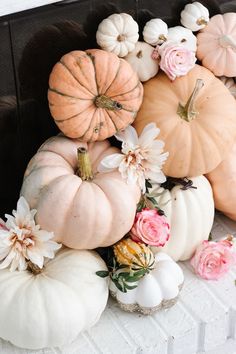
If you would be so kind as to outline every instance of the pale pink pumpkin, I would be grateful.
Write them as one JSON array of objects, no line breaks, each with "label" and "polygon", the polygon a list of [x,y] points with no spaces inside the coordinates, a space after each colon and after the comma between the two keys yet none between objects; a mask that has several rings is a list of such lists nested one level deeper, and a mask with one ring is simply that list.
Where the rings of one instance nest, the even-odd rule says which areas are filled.
[{"label": "pale pink pumpkin", "polygon": [[[64,136],[57,136],[46,141],[31,160],[26,170],[21,193],[29,203],[31,208],[37,208],[36,221],[43,229],[54,232],[56,241],[60,242],[69,247],[77,249],[91,249],[102,246],[109,246],[121,239],[131,228],[134,220],[137,203],[140,197],[140,189],[135,185],[127,185],[118,171],[105,173],[97,173],[97,165],[106,156],[120,151],[116,148],[111,147],[108,141],[87,144],[74,139],[69,139]],[[76,174],[78,166],[77,149],[80,147],[87,149],[91,162],[93,173],[93,179],[85,182]]]}]

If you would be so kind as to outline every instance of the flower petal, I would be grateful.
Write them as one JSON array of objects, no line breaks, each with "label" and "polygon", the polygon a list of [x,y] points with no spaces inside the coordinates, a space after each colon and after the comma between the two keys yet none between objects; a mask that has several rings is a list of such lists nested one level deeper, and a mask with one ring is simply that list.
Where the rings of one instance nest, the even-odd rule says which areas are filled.
[{"label": "flower petal", "polygon": [[103,160],[102,159],[98,167],[98,171],[101,172],[108,172],[119,167],[119,166],[123,160],[125,155],[117,153],[115,154],[110,155],[106,156]]},{"label": "flower petal", "polygon": [[124,143],[133,145],[134,146],[138,145],[138,136],[136,131],[134,127],[130,126],[129,126],[123,131],[119,132],[116,134],[115,135],[116,139]]},{"label": "flower petal", "polygon": [[155,123],[148,123],[150,124],[146,125],[141,134],[139,137],[139,144],[141,148],[145,148],[149,146],[150,146],[159,134],[160,133],[160,129],[157,127]]}]

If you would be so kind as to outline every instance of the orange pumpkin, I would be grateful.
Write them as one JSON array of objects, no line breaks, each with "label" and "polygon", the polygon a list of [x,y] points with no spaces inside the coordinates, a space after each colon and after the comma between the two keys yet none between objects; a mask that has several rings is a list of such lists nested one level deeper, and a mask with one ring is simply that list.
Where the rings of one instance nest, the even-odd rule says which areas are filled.
[{"label": "orange pumpkin", "polygon": [[[42,146],[30,162],[25,173],[21,194],[26,198],[32,208],[37,209],[36,220],[44,230],[54,231],[55,240],[75,249],[91,249],[102,246],[110,246],[119,240],[131,229],[135,215],[137,203],[140,197],[140,189],[135,185],[128,185],[118,171],[103,173],[97,173],[97,165],[106,156],[120,151],[110,146],[108,141],[99,142],[87,144],[61,136],[48,139]],[[77,158],[77,149],[79,153]]]},{"label": "orange pumpkin", "polygon": [[48,97],[50,110],[53,117],[60,130],[67,136],[73,138],[78,138],[82,141],[88,142],[102,140],[115,134],[116,132],[125,128],[132,123],[142,102],[143,88],[139,80],[137,75],[133,70],[129,63],[113,54],[97,49],[83,51],[74,51],[64,55],[61,59],[54,67],[49,79],[49,84]]},{"label": "orange pumpkin", "polygon": [[236,135],[236,102],[222,82],[213,75],[210,71],[203,67],[196,65],[187,75],[179,78],[172,83],[164,73],[160,73],[154,78],[144,84],[144,96],[143,103],[135,121],[134,126],[139,134],[148,123],[155,122],[160,129],[160,135],[157,137],[165,142],[165,149],[169,152],[169,156],[163,168],[165,174],[173,177],[198,176],[206,173],[212,170],[221,162],[228,152],[232,145]]},{"label": "orange pumpkin", "polygon": [[236,220],[236,142],[232,149],[225,159],[211,172],[206,175],[211,184],[213,190],[213,194],[215,203],[215,207],[226,215],[231,219]]},{"label": "orange pumpkin", "polygon": [[213,16],[208,23],[200,32],[197,36],[197,56],[202,62],[203,66],[209,69],[217,76],[225,76],[232,77],[236,76],[236,13],[225,13],[227,14]]}]

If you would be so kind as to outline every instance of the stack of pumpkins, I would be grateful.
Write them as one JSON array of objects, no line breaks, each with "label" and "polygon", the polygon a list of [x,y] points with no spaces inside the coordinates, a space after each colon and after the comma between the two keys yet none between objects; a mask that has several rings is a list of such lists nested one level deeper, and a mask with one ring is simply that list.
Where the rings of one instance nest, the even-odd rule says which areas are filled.
[{"label": "stack of pumpkins", "polygon": [[[97,321],[106,304],[108,293],[107,280],[99,278],[95,273],[99,270],[106,270],[106,266],[99,257],[89,250],[113,245],[124,237],[132,227],[141,193],[138,185],[127,184],[118,171],[103,173],[98,172],[98,166],[103,158],[120,151],[106,140],[132,123],[139,134],[148,123],[154,122],[160,129],[160,139],[165,142],[165,150],[169,152],[169,157],[164,167],[164,173],[168,176],[166,184],[157,187],[156,202],[164,211],[171,226],[171,239],[162,250],[176,261],[189,259],[201,241],[208,238],[214,218],[214,202],[209,179],[213,186],[216,206],[232,217],[236,218],[234,178],[236,145],[232,148],[236,135],[236,102],[224,84],[215,75],[235,76],[236,61],[235,44],[235,14],[216,15],[198,35],[198,55],[204,66],[197,65],[186,75],[178,78],[173,82],[162,72],[158,73],[158,63],[151,58],[154,45],[164,41],[167,28],[163,27],[164,35],[150,44],[138,42],[138,26],[128,14],[115,15],[109,19],[110,27],[105,23],[100,24],[97,35],[97,41],[104,50],[98,49],[71,52],[63,56],[54,67],[50,76],[48,96],[51,114],[62,133],[47,140],[40,148],[27,167],[21,192],[32,208],[37,209],[36,220],[44,230],[54,231],[55,240],[72,249],[64,248],[45,268],[44,273],[56,280],[49,290],[46,278],[38,278],[38,286],[44,293],[38,297],[33,294],[22,292],[10,314],[7,306],[8,325],[3,329],[3,320],[0,329],[1,336],[22,347],[35,348],[60,345],[73,341],[79,332]],[[29,325],[20,324],[20,330],[13,331],[16,307],[20,310],[23,299],[27,299]],[[168,257],[159,255],[155,262],[171,261]],[[15,273],[15,277],[24,283],[25,274]],[[58,294],[66,294],[63,301],[54,301]],[[191,42],[192,31],[186,29],[185,34]],[[141,60],[141,65],[134,64],[134,56]],[[179,28],[170,31],[173,40]],[[16,318],[26,320],[19,311]],[[130,39],[125,42],[125,29]],[[39,308],[33,317],[34,307]],[[216,45],[215,37],[220,38]],[[44,312],[50,310],[50,316]],[[3,300],[8,302],[8,295]]]}]

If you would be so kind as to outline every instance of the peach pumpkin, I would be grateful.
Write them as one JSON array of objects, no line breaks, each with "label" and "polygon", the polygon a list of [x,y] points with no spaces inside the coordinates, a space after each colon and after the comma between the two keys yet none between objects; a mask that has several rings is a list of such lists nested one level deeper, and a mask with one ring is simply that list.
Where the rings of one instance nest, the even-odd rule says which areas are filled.
[{"label": "peach pumpkin", "polygon": [[50,110],[53,117],[60,130],[67,136],[73,138],[78,138],[82,141],[88,142],[100,140],[104,140],[113,135],[118,131],[123,129],[132,123],[142,102],[143,91],[143,87],[136,74],[128,62],[119,58],[115,54],[96,49],[82,51],[73,51],[63,56],[59,62],[54,67],[50,75],[49,82],[48,98]]},{"label": "peach pumpkin", "polygon": [[69,247],[77,249],[91,249],[102,246],[110,246],[119,240],[129,231],[132,226],[136,211],[136,206],[140,196],[140,189],[135,185],[128,185],[122,178],[120,172],[97,173],[97,167],[102,158],[118,151],[118,149],[110,146],[108,141],[92,143],[88,144],[62,136],[58,136],[49,139],[42,145],[30,162],[26,170],[21,193],[29,203],[31,208],[37,208],[36,221],[44,229],[54,232],[56,241],[60,242]]},{"label": "peach pumpkin", "polygon": [[203,66],[209,69],[217,76],[223,76],[232,77],[236,76],[236,13],[227,13],[222,15],[220,14],[216,15],[211,18],[209,22],[200,32],[197,36],[197,56],[202,62]]},{"label": "peach pumpkin", "polygon": [[223,159],[227,154],[232,145],[236,135],[236,102],[222,82],[213,75],[210,71],[203,67],[196,65],[187,75],[179,78],[172,83],[164,73],[160,73],[154,78],[144,84],[144,96],[143,103],[135,121],[134,125],[139,135],[147,123],[155,122],[160,129],[160,134],[158,138],[165,142],[165,149],[169,152],[169,156],[163,168],[165,175],[174,177],[197,176],[206,173],[214,169]]}]

